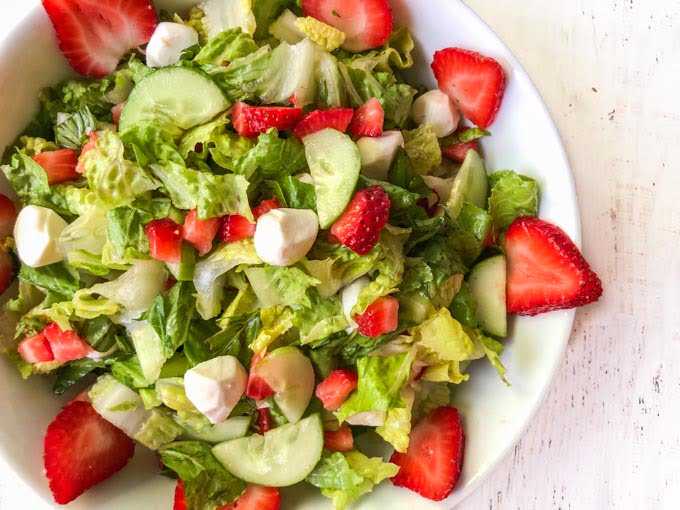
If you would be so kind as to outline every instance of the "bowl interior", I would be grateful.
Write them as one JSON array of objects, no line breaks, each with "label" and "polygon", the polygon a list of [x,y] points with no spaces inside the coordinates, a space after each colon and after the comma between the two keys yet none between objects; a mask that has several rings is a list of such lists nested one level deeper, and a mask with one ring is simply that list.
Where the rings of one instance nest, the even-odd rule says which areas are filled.
[{"label": "bowl interior", "polygon": [[[391,0],[398,26],[409,26],[417,42],[414,69],[408,72],[412,82],[434,87],[435,83],[429,67],[433,51],[449,46],[460,46],[479,51],[500,60],[507,73],[508,83],[503,106],[492,128],[493,136],[483,142],[488,171],[511,168],[536,178],[542,187],[541,217],[560,225],[578,244],[580,235],[577,199],[568,162],[558,134],[539,94],[517,60],[490,28],[459,0],[429,0],[426,10],[418,0]],[[466,454],[462,477],[455,491],[446,501],[438,503],[427,501],[410,492],[384,484],[356,505],[356,509],[374,509],[389,505],[392,510],[451,508],[473,490],[516,443],[541,403],[561,360],[572,326],[574,312],[557,312],[533,318],[514,318],[503,358],[512,386],[506,387],[487,363],[475,363],[470,368],[471,380],[456,389],[454,400],[461,412],[466,433]],[[0,110],[4,114],[0,126],[0,149],[9,145],[37,110],[37,96],[41,88],[70,76],[72,72],[59,52],[50,22],[39,6],[7,39],[0,53]],[[45,429],[63,402],[51,394],[49,381],[36,378],[23,382],[9,361],[2,357],[0,361],[0,412],[4,419],[0,431],[0,454],[17,472],[22,479],[47,502],[52,501],[42,469],[42,440]],[[138,510],[171,508],[173,483],[159,476],[154,456],[138,446],[138,453],[130,467],[68,506],[73,509]],[[283,508],[309,509],[332,508],[315,490],[285,490]],[[196,2],[155,0],[158,8],[178,9]],[[8,183],[0,176],[0,192],[7,192]]]}]

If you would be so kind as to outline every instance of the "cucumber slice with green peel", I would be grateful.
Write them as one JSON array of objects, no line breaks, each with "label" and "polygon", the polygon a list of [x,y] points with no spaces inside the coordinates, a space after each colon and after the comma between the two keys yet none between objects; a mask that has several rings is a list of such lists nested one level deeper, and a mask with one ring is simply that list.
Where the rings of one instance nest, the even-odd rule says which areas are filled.
[{"label": "cucumber slice with green peel", "polygon": [[484,163],[479,154],[473,150],[469,150],[466,157],[457,174],[452,184],[451,193],[449,198],[446,204],[446,208],[453,218],[457,218],[465,202],[468,202],[482,209],[487,209],[487,205],[489,190],[488,177]]},{"label": "cucumber slice with green peel", "polygon": [[249,417],[243,416],[230,418],[225,421],[205,428],[197,432],[184,423],[180,422],[185,431],[182,437],[187,440],[193,440],[216,444],[243,437],[247,434],[251,421]]},{"label": "cucumber slice with green peel", "polygon": [[166,127],[174,127],[185,130],[208,121],[227,108],[230,104],[221,90],[211,78],[200,70],[181,67],[167,67],[153,72],[140,81],[133,89],[124,106],[120,118],[119,129],[122,133],[140,122],[151,121]]},{"label": "cucumber slice with green peel", "polygon": [[228,471],[244,481],[270,487],[286,487],[302,481],[310,474],[320,459],[323,448],[323,428],[320,414],[314,414],[294,424],[287,424],[269,431],[262,435],[257,434],[219,444],[212,449],[213,454]]},{"label": "cucumber slice with green peel", "polygon": [[314,183],[319,221],[321,229],[329,228],[332,224],[344,211],[351,199],[358,180],[361,164],[359,149],[349,136],[333,129],[328,128],[309,135],[303,139],[307,160]]},{"label": "cucumber slice with green peel", "polygon": [[495,255],[475,265],[468,278],[470,290],[477,303],[476,317],[479,325],[485,332],[498,337],[507,337],[506,281],[506,261],[504,255]]}]

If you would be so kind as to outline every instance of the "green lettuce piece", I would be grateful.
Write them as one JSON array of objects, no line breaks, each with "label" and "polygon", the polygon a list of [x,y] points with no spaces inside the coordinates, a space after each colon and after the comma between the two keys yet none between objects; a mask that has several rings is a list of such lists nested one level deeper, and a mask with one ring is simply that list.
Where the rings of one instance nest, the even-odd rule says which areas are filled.
[{"label": "green lettuce piece", "polygon": [[327,337],[335,333],[345,330],[349,325],[343,312],[339,299],[331,297],[324,299],[315,290],[309,290],[308,294],[310,302],[308,306],[295,306],[292,321],[293,325],[298,328],[300,336],[300,343],[304,345],[312,343]]},{"label": "green lettuce piece", "polygon": [[264,308],[280,305],[287,306],[298,304],[304,306],[310,306],[310,301],[306,294],[307,289],[318,284],[318,281],[297,267],[289,266],[279,267],[266,265],[262,267],[253,267],[245,269],[245,273],[258,299]]},{"label": "green lettuce piece", "polygon": [[393,31],[384,48],[360,53],[344,62],[354,68],[370,71],[376,70],[386,72],[391,72],[395,69],[403,70],[412,67],[413,63],[412,53],[415,47],[415,44],[408,28],[403,27]]},{"label": "green lettuce piece", "polygon": [[199,219],[205,219],[232,214],[238,214],[252,218],[247,196],[248,181],[242,176],[230,174],[217,175],[186,168],[173,162],[168,161],[165,165],[152,164],[150,167],[155,176],[160,180],[177,208],[187,210],[197,208]]},{"label": "green lettuce piece", "polygon": [[81,157],[90,189],[94,191],[98,199],[111,208],[130,204],[134,198],[158,187],[154,180],[145,173],[138,165],[124,158],[124,148],[123,143],[119,137],[111,131],[105,130],[95,143],[95,147]]},{"label": "green lettuce piece", "polygon": [[420,174],[416,171],[412,162],[408,154],[404,148],[399,147],[388,173],[388,179],[389,183],[404,189],[420,197],[427,197],[433,192],[427,185]]},{"label": "green lettuce piece", "polygon": [[212,68],[206,66],[206,69],[227,96],[232,103],[239,101],[255,101],[258,97],[258,89],[272,61],[272,50],[267,44],[255,52],[231,62],[228,67],[216,66]]},{"label": "green lettuce piece", "polygon": [[218,321],[219,326],[224,329],[228,327],[232,318],[243,314],[250,313],[260,308],[261,308],[256,295],[251,286],[248,285],[242,289],[240,289]]},{"label": "green lettuce piece", "polygon": [[251,53],[255,52],[258,48],[251,35],[243,32],[239,27],[222,32],[204,45],[195,57],[194,61],[202,65],[207,64],[220,65],[224,62],[230,62],[238,58],[242,58]]},{"label": "green lettuce piece", "polygon": [[405,407],[397,408],[392,408],[388,410],[384,424],[376,428],[376,433],[393,446],[396,451],[405,453],[409,447],[412,417],[412,410],[415,396],[413,389],[404,387],[401,392],[401,399],[406,403]]},{"label": "green lettuce piece", "polygon": [[475,299],[471,292],[467,281],[463,281],[459,292],[457,293],[449,307],[452,316],[463,325],[472,328],[476,328],[478,324],[476,314],[477,304]]},{"label": "green lettuce piece", "polygon": [[[203,160],[210,153],[210,149],[216,146],[222,137],[230,138],[226,131],[225,127],[228,122],[228,117],[225,115],[221,115],[214,120],[194,127],[188,130],[183,134],[177,149],[182,158],[187,158],[190,153],[194,153],[199,155]],[[250,139],[238,137],[240,139],[250,144]],[[196,149],[200,143],[200,150]]]},{"label": "green lettuce piece", "polygon": [[300,17],[295,20],[295,26],[312,42],[325,51],[332,52],[339,48],[344,42],[346,38],[346,34],[341,30],[315,18],[310,16]]},{"label": "green lettuce piece", "polygon": [[70,114],[61,122],[54,127],[55,139],[56,143],[62,147],[80,150],[88,138],[89,133],[98,129],[98,123],[87,106],[82,109],[74,113]]},{"label": "green lettuce piece", "polygon": [[59,147],[55,142],[44,139],[45,138],[26,136],[21,136],[15,144],[16,149],[26,154],[27,156],[32,157],[43,152],[54,151],[59,149]]},{"label": "green lettuce piece", "polygon": [[200,315],[206,320],[216,316],[220,313],[221,307],[223,288],[226,282],[226,272],[240,265],[258,265],[263,263],[257,254],[252,240],[244,240],[239,242],[225,244],[218,248],[209,256],[196,264],[194,276],[194,283],[197,293],[196,307]]},{"label": "green lettuce piece", "polygon": [[456,132],[444,138],[439,141],[441,147],[445,147],[464,143],[468,143],[486,136],[490,136],[491,132],[475,127],[471,127],[460,132]]},{"label": "green lettuce piece", "polygon": [[447,239],[448,249],[455,253],[460,257],[461,261],[467,265],[471,265],[477,260],[483,249],[484,242],[491,231],[493,219],[491,215],[484,210],[470,203],[465,203],[462,208],[457,218],[449,221],[449,225],[450,231]]},{"label": "green lettuce piece", "polygon": [[66,255],[70,259],[71,253],[78,250],[82,250],[94,255],[101,255],[104,246],[106,242],[106,216],[104,211],[98,208],[92,207],[65,228],[62,232],[58,240],[58,244],[60,252]]},{"label": "green lettuce piece", "polygon": [[142,372],[140,363],[136,355],[135,355],[125,359],[116,361],[111,366],[111,374],[116,381],[130,388],[143,388],[148,386],[148,383]]},{"label": "green lettuce piece", "polygon": [[307,167],[304,146],[295,138],[287,139],[279,138],[277,129],[273,128],[258,136],[257,144],[241,157],[236,159],[234,171],[250,180],[255,173],[265,179],[277,179],[300,172]]},{"label": "green lettuce piece", "polygon": [[185,343],[195,311],[193,289],[191,283],[181,281],[176,283],[168,293],[164,296],[160,294],[156,297],[151,307],[144,316],[161,340],[166,358],[170,357],[181,346]]},{"label": "green lettuce piece", "polygon": [[200,6],[205,14],[201,20],[210,41],[224,31],[236,28],[240,28],[244,33],[253,34],[256,28],[256,20],[252,10],[252,0],[233,0],[226,2],[223,0],[208,0]]},{"label": "green lettuce piece", "polygon": [[279,306],[275,306],[267,308],[262,308],[259,315],[262,323],[262,327],[254,341],[250,345],[250,349],[255,353],[263,353],[275,341],[285,333],[293,326],[291,310],[287,307]]},{"label": "green lettuce piece", "polygon": [[286,176],[273,180],[268,180],[264,182],[264,186],[269,190],[270,194],[278,199],[284,207],[299,209],[308,209],[316,211],[316,198],[314,186],[306,183],[295,177],[291,176]]},{"label": "green lettuce piece", "polygon": [[217,507],[231,503],[240,497],[246,488],[246,483],[235,477],[225,469],[213,455],[209,444],[195,441],[183,441],[168,444],[162,447],[159,451],[164,466],[176,472],[183,482],[187,508],[194,510],[213,510]]},{"label": "green lettuce piece", "polygon": [[152,450],[156,450],[165,445],[174,441],[177,437],[183,433],[183,428],[174,421],[170,412],[165,409],[152,409],[151,414],[147,421],[143,424],[139,431],[134,435],[134,439],[148,448]]},{"label": "green lettuce piece", "polygon": [[405,150],[410,158],[414,168],[417,173],[423,175],[427,175],[440,166],[442,162],[442,155],[438,139],[432,126],[428,124],[423,124],[414,130],[406,131],[403,132],[405,143]]},{"label": "green lettuce piece", "polygon": [[491,188],[491,193],[489,199],[489,212],[493,219],[494,226],[499,229],[509,226],[516,217],[524,215],[533,216],[538,216],[539,190],[537,182],[533,179],[510,170],[505,170],[493,173],[489,177],[489,184]]},{"label": "green lettuce piece", "polygon": [[507,371],[500,358],[504,350],[503,344],[497,340],[494,339],[487,336],[479,329],[466,328],[466,331],[470,337],[474,342],[476,346],[480,346],[488,360],[498,373],[500,378],[509,386],[510,384],[505,376]]},{"label": "green lettuce piece", "polygon": [[136,124],[128,129],[120,135],[122,140],[126,147],[131,148],[136,160],[137,164],[144,167],[153,163],[157,163],[163,165],[169,162],[185,167],[186,163],[178,151],[178,148],[173,137],[181,135],[181,129],[178,133],[171,127],[161,122],[145,121]]},{"label": "green lettuce piece", "polygon": [[286,9],[297,10],[299,4],[294,0],[253,0],[252,8],[256,21],[256,28],[254,35],[254,39],[265,39],[269,38],[269,27]]},{"label": "green lettuce piece", "polygon": [[105,248],[107,260],[111,262],[117,261],[122,262],[135,258],[144,258],[149,252],[149,242],[144,230],[145,225],[154,219],[152,215],[132,207],[117,207],[106,212],[107,244]]},{"label": "green lettuce piece", "polygon": [[43,89],[40,95],[41,108],[47,113],[52,125],[56,124],[57,117],[59,113],[73,114],[87,107],[94,117],[110,122],[112,104],[120,101],[115,101],[114,89],[122,87],[125,77],[120,75],[126,72],[121,70],[116,72],[101,80],[92,80],[84,79],[70,80],[56,86]]},{"label": "green lettuce piece", "polygon": [[72,186],[60,186],[58,185],[52,188],[60,189],[59,193],[63,196],[64,203],[68,211],[72,214],[78,216],[85,214],[90,209],[94,207],[102,209],[105,209],[104,204],[101,203],[97,197],[96,193],[88,188],[83,188]]},{"label": "green lettuce piece", "polygon": [[392,408],[404,407],[406,403],[400,398],[401,389],[408,379],[414,357],[413,350],[406,353],[390,356],[370,356],[362,358],[357,361],[358,380],[358,387],[335,413],[336,418],[341,422],[354,415],[362,412],[375,411],[387,412]]},{"label": "green lettuce piece", "polygon": [[428,266],[431,273],[431,282],[434,289],[438,289],[447,282],[452,275],[467,274],[467,267],[463,262],[456,248],[455,240],[452,236],[445,233],[440,233],[427,241],[419,245],[408,254],[415,258],[421,258],[424,263]]},{"label": "green lettuce piece", "polygon": [[335,106],[339,107],[348,103],[348,88],[346,82],[340,69],[340,65],[336,57],[326,52],[318,51],[316,56],[315,71],[314,77],[316,84],[316,102],[327,107]]},{"label": "green lettuce piece", "polygon": [[65,300],[72,299],[74,295],[78,290],[80,286],[80,278],[78,272],[64,262],[61,262],[35,268],[22,264],[18,275],[20,280],[33,285],[44,291],[48,291],[59,296],[59,300]]},{"label": "green lettuce piece", "polygon": [[11,157],[11,164],[7,165],[2,165],[2,170],[8,180],[19,197],[28,204],[32,204],[34,198],[50,194],[50,187],[48,183],[47,175],[41,166],[33,160],[24,151],[19,151]]},{"label": "green lettuce piece", "polygon": [[149,385],[154,383],[160,376],[161,370],[167,359],[162,339],[148,322],[144,322],[140,325],[129,332],[135,350],[137,354],[142,372]]},{"label": "green lettuce piece", "polygon": [[196,408],[186,395],[183,377],[169,377],[156,380],[155,386],[156,395],[162,402],[166,406],[176,412],[179,418],[197,430],[199,430],[210,425],[209,420],[203,415]]},{"label": "green lettuce piece", "polygon": [[413,417],[416,421],[429,414],[438,407],[451,405],[451,390],[448,384],[444,383],[439,383],[424,381],[419,381],[420,389],[416,395],[416,400],[413,408],[414,410]]}]

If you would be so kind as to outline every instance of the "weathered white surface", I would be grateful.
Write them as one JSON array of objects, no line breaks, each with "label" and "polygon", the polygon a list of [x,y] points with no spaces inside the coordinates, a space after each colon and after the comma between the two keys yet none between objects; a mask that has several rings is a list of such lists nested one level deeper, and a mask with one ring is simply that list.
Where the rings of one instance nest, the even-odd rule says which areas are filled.
[{"label": "weathered white surface", "polygon": [[[513,50],[537,84],[561,132],[573,166],[580,197],[584,252],[605,283],[604,301],[579,312],[567,356],[542,409],[513,453],[459,510],[604,509],[666,510],[678,508],[680,493],[680,310],[680,165],[680,3],[676,0],[575,0],[564,2],[541,0],[467,0]],[[47,510],[4,465],[0,465],[0,510]],[[0,38],[36,0],[0,4]]]}]

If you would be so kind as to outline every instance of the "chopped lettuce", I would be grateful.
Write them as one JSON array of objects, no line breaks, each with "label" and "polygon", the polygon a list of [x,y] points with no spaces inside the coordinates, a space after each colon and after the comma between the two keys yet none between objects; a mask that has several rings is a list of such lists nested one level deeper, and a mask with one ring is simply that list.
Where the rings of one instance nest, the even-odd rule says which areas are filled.
[{"label": "chopped lettuce", "polygon": [[408,448],[410,441],[410,437],[412,417],[412,410],[415,396],[413,389],[406,387],[401,390],[401,398],[406,404],[404,407],[392,408],[388,410],[384,424],[376,428],[376,433],[393,446],[396,451],[404,453]]},{"label": "chopped lettuce", "polygon": [[166,361],[165,349],[162,340],[151,325],[148,322],[144,321],[129,331],[130,336],[139,360],[142,372],[148,384],[153,384],[159,377],[163,366]]},{"label": "chopped lettuce", "polygon": [[430,173],[441,165],[442,161],[442,155],[438,139],[431,124],[423,124],[414,130],[406,131],[403,132],[405,144],[405,149],[412,163],[415,170],[418,174],[425,175]]},{"label": "chopped lettuce", "polygon": [[94,117],[86,105],[84,108],[71,114],[65,114],[65,116],[54,128],[56,143],[62,147],[80,150],[88,138],[89,133],[96,130],[98,126],[97,120]]},{"label": "chopped lettuce", "polygon": [[[295,0],[253,0],[252,8],[256,21],[257,28],[253,36],[257,39],[267,39],[270,35],[272,27],[276,19],[288,9],[298,9],[298,2]],[[290,14],[294,16],[292,12]]]},{"label": "chopped lettuce", "polygon": [[244,33],[240,27],[237,27],[220,33],[209,41],[195,56],[194,61],[201,65],[205,64],[220,65],[224,62],[230,62],[238,58],[244,57],[258,49],[257,45],[250,34]]},{"label": "chopped lettuce", "polygon": [[493,220],[494,226],[499,229],[509,226],[515,218],[522,215],[537,216],[538,212],[539,191],[537,182],[533,179],[510,170],[506,170],[493,173],[489,177],[491,192],[489,199],[489,212]]},{"label": "chopped lettuce", "polygon": [[152,450],[156,450],[165,445],[175,440],[183,431],[182,427],[173,420],[172,415],[167,409],[152,409],[149,417],[134,436],[135,440]]},{"label": "chopped lettuce", "polygon": [[259,301],[263,307],[270,307],[279,305],[286,306],[298,304],[305,306],[310,306],[310,301],[306,294],[307,289],[316,285],[320,282],[295,266],[287,266],[279,267],[266,265],[262,267],[253,267],[245,269],[245,273]]},{"label": "chopped lettuce", "polygon": [[310,16],[297,18],[295,25],[300,31],[314,43],[323,49],[324,51],[331,52],[340,47],[344,42],[346,38],[346,34],[340,30]]},{"label": "chopped lettuce", "polygon": [[208,0],[201,6],[204,14],[204,16],[201,21],[207,33],[209,40],[213,39],[223,32],[230,29],[239,28],[245,33],[254,34],[256,27],[256,21],[255,16],[252,11],[252,0]]},{"label": "chopped lettuce", "polygon": [[262,326],[257,336],[250,345],[252,352],[261,354],[266,351],[271,344],[293,327],[292,316],[292,312],[288,307],[278,306],[273,306],[268,308],[262,308],[259,314]]}]

